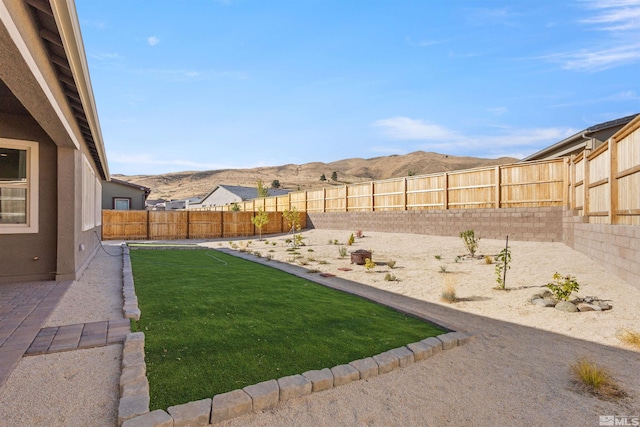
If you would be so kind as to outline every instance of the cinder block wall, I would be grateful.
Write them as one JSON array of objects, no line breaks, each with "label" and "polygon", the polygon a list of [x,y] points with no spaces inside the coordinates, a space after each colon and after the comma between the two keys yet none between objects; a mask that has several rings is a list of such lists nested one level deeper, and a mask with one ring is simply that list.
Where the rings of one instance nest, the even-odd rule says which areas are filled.
[{"label": "cinder block wall", "polygon": [[564,236],[564,243],[568,246],[587,255],[596,262],[636,287],[640,288],[640,227],[636,226],[596,224],[589,224],[587,218],[577,216],[575,211],[566,210],[563,220]]},{"label": "cinder block wall", "polygon": [[508,235],[511,240],[559,242],[563,242],[563,207],[538,207],[532,208],[469,209],[429,210],[320,213],[307,213],[308,228],[325,229],[375,231],[446,236],[459,236],[460,232],[470,229],[474,230],[477,237],[503,239]]}]

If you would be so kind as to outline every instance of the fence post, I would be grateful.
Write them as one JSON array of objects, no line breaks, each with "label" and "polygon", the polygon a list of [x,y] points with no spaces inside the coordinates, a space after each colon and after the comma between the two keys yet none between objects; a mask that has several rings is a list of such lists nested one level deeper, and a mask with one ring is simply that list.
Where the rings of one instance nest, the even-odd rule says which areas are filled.
[{"label": "fence post", "polygon": [[584,178],[583,176],[583,215],[589,219],[589,184],[590,180],[589,173],[589,162],[588,155],[590,154],[590,150],[584,150],[583,161],[584,164],[583,169]]},{"label": "fence post", "polygon": [[323,201],[323,205],[322,212],[325,213],[326,213],[326,187],[323,187],[323,196],[322,194]]},{"label": "fence post", "polygon": [[146,239],[149,240],[150,240],[150,215],[152,211],[147,211],[146,220],[147,225],[146,228]]},{"label": "fence post", "polygon": [[190,212],[191,211],[187,210],[186,221],[186,229],[187,239],[190,239],[190,230],[191,226],[190,219]]},{"label": "fence post", "polygon": [[447,210],[449,209],[448,196],[448,173],[446,172],[444,173],[443,182],[443,201],[444,209]]},{"label": "fence post", "polygon": [[618,173],[618,145],[613,136],[608,141],[608,148],[610,159],[610,166],[609,181],[610,191],[609,214],[609,224],[618,224],[619,217],[617,213],[618,209],[618,181],[617,177]]},{"label": "fence post", "polygon": [[347,212],[349,211],[348,200],[348,185],[345,184],[345,203],[345,212]]},{"label": "fence post", "polygon": [[500,167],[499,165],[495,167],[495,206],[498,210],[501,206],[501,172]]},{"label": "fence post", "polygon": [[407,211],[407,189],[408,191],[407,179],[405,176],[403,179],[403,210]]},{"label": "fence post", "polygon": [[371,211],[375,211],[375,190],[374,181],[371,181],[370,187],[371,197],[370,204],[371,202]]}]

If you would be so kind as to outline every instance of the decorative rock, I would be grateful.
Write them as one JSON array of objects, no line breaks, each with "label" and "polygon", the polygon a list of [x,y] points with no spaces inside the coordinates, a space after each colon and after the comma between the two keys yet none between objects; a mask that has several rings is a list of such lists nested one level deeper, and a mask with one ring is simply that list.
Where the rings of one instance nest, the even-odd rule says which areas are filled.
[{"label": "decorative rock", "polygon": [[554,297],[553,293],[549,290],[545,290],[542,294],[542,298],[545,299],[553,299]]},{"label": "decorative rock", "polygon": [[145,337],[143,332],[135,332],[127,334],[124,345],[124,350],[144,350]]},{"label": "decorative rock", "polygon": [[534,306],[535,305],[543,307],[553,307],[557,304],[554,301],[546,299],[540,298],[536,298],[538,299],[532,299],[531,302]]},{"label": "decorative rock", "polygon": [[568,312],[578,312],[578,308],[572,303],[567,301],[559,301],[555,306],[556,309],[561,311]]},{"label": "decorative rock", "polygon": [[432,347],[432,354],[435,354],[442,351],[443,349],[442,345],[442,341],[434,337],[430,337],[426,339],[421,341],[420,342],[431,347]]},{"label": "decorative rock", "polygon": [[123,369],[120,378],[120,389],[122,394],[122,389],[124,385],[137,379],[145,376],[146,372],[146,368],[144,364],[138,364],[140,365],[129,366]]},{"label": "decorative rock", "polygon": [[300,397],[311,393],[312,389],[311,381],[301,375],[291,375],[293,376],[284,377],[277,380],[280,391],[279,399],[281,403],[292,398]]},{"label": "decorative rock", "polygon": [[121,386],[121,397],[129,396],[144,395],[149,395],[149,385],[148,380],[146,376],[142,376]]},{"label": "decorative rock", "polygon": [[150,412],[128,420],[123,423],[122,427],[174,427],[174,421],[172,417],[163,410],[156,410],[151,412]]},{"label": "decorative rock", "polygon": [[373,356],[374,361],[378,364],[378,368],[379,374],[384,374],[390,372],[399,367],[399,362],[396,356],[389,352],[386,352]]},{"label": "decorative rock", "polygon": [[150,400],[149,395],[139,395],[135,396],[128,396],[120,398],[118,409],[118,424],[121,425],[125,421],[135,417],[149,412],[149,402]]},{"label": "decorative rock", "polygon": [[212,399],[209,398],[201,400],[195,401],[179,405],[169,407],[167,411],[172,417],[174,421],[174,427],[197,427],[207,425],[209,424],[210,417],[212,406]]},{"label": "decorative rock", "polygon": [[579,303],[578,302],[577,307],[580,312],[591,311],[602,311],[602,309],[600,306],[593,304],[586,303],[582,302],[584,303]]},{"label": "decorative rock", "polygon": [[253,405],[253,411],[258,411],[276,406],[279,400],[279,388],[276,380],[271,380],[245,387],[243,390],[251,397]]},{"label": "decorative rock", "polygon": [[612,309],[612,305],[606,302],[602,301],[597,301],[596,303],[603,311]]},{"label": "decorative rock", "polygon": [[379,370],[378,365],[373,358],[369,357],[363,359],[357,360],[350,363],[350,365],[357,369],[360,375],[360,379],[367,379],[373,377],[378,376]]},{"label": "decorative rock", "polygon": [[457,336],[452,332],[446,334],[442,334],[436,337],[442,342],[442,348],[443,350],[447,350],[457,346],[458,345]]},{"label": "decorative rock", "polygon": [[360,379],[360,372],[354,367],[348,364],[339,365],[332,368],[331,369],[334,379],[334,386],[344,385],[349,383]]},{"label": "decorative rock", "polygon": [[407,347],[401,347],[388,351],[398,358],[399,366],[401,367],[405,367],[414,363],[415,362],[414,355]]},{"label": "decorative rock", "polygon": [[211,424],[213,424],[242,415],[250,413],[252,410],[252,399],[247,393],[242,390],[235,390],[233,391],[213,396],[211,411]]},{"label": "decorative rock", "polygon": [[131,367],[132,366],[141,365],[145,364],[144,355],[143,351],[131,351],[127,352],[123,352],[122,365],[123,368]]},{"label": "decorative rock", "polygon": [[433,354],[433,347],[422,342],[412,343],[407,345],[407,348],[413,352],[415,361],[419,361],[425,359],[429,357]]},{"label": "decorative rock", "polygon": [[312,387],[312,391],[315,392],[326,390],[332,388],[334,385],[334,378],[332,373],[330,369],[326,368],[320,370],[316,370],[308,371],[302,374],[306,378],[311,381]]}]

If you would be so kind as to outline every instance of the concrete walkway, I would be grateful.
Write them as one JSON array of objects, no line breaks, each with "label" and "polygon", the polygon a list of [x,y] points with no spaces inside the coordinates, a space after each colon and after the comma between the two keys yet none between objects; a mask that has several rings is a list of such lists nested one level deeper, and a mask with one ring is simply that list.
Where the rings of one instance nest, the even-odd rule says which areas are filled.
[{"label": "concrete walkway", "polygon": [[0,285],[0,387],[4,384],[10,374],[29,347],[50,315],[71,285],[71,281],[56,282],[51,280],[43,282],[26,282]]}]

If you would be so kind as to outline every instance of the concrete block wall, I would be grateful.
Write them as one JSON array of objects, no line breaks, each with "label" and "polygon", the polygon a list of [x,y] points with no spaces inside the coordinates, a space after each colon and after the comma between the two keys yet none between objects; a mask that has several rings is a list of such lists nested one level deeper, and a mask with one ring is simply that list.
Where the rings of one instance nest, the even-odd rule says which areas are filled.
[{"label": "concrete block wall", "polygon": [[589,224],[587,218],[577,216],[575,211],[567,210],[563,216],[564,244],[588,256],[606,269],[617,275],[629,283],[640,288],[640,226],[597,224]]},{"label": "concrete block wall", "polygon": [[563,242],[563,207],[538,207],[531,208],[469,209],[390,211],[355,212],[307,213],[307,228],[347,230],[354,231],[358,230],[403,233],[459,237],[461,231],[473,229],[476,235],[485,238],[504,239],[507,234],[511,240],[530,241]]}]

